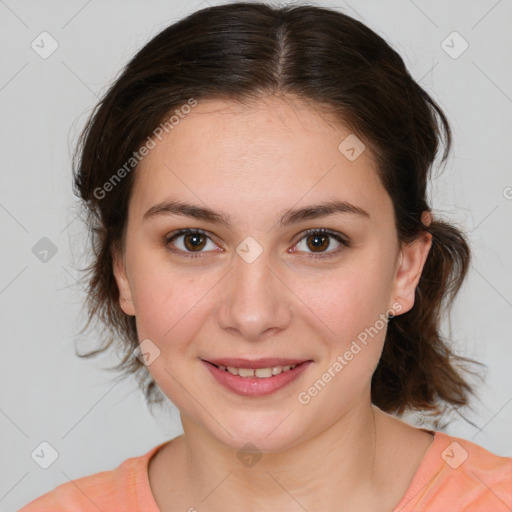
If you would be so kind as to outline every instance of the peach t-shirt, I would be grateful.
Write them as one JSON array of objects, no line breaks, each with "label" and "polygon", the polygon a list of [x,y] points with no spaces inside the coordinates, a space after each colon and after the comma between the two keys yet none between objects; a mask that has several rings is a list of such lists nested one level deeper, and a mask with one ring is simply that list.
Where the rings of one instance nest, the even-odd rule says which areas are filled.
[{"label": "peach t-shirt", "polygon": [[[392,512],[510,512],[512,508],[512,458],[498,456],[472,442],[440,432],[421,429],[434,434],[434,439],[416,472],[405,494]],[[147,473],[149,459],[166,443],[156,446],[144,455],[127,459],[115,469],[98,473],[62,484],[50,492],[34,500],[17,512],[108,512],[160,512],[151,492]]]}]

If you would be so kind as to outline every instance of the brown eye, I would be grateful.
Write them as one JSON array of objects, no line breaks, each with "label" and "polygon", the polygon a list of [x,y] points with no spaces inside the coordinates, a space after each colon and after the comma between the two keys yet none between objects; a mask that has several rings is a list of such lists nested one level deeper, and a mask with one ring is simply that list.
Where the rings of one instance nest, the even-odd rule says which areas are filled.
[{"label": "brown eye", "polygon": [[[200,230],[189,230],[182,230],[176,233],[169,235],[165,240],[165,244],[172,252],[181,254],[187,257],[197,257],[201,256],[205,248],[212,250],[216,249],[217,245],[211,241],[210,237]],[[206,247],[210,243],[211,247]]]},{"label": "brown eye", "polygon": [[187,249],[191,251],[200,250],[206,245],[206,238],[203,234],[199,233],[191,233],[183,235],[184,245]]},{"label": "brown eye", "polygon": [[[318,229],[316,230],[309,230],[296,245],[294,252],[300,251],[309,252],[311,257],[326,257],[338,254],[341,247],[349,247],[349,242],[337,234],[323,229]],[[332,241],[333,239],[335,242],[333,245]]]},{"label": "brown eye", "polygon": [[329,248],[330,242],[329,236],[322,234],[314,234],[306,236],[307,243],[307,247],[314,252],[321,252]]}]

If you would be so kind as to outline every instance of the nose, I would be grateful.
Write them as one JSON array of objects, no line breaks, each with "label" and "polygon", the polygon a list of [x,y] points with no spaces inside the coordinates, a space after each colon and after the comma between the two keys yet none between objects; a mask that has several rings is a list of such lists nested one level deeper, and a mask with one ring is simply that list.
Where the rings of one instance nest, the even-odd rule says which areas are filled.
[{"label": "nose", "polygon": [[264,250],[255,261],[248,262],[238,255],[234,257],[233,267],[228,276],[228,284],[223,288],[217,310],[218,322],[220,327],[236,337],[250,341],[261,341],[275,335],[289,326],[292,318],[292,301],[293,294],[281,276],[271,266],[275,266]]}]

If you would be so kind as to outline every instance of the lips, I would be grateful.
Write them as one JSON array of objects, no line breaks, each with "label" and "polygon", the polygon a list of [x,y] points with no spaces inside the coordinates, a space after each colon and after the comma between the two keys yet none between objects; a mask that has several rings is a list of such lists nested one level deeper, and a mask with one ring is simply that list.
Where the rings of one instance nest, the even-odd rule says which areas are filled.
[{"label": "lips", "polygon": [[[271,394],[289,385],[303,374],[313,361],[311,360],[283,358],[264,358],[251,360],[240,358],[224,358],[220,359],[201,360],[205,368],[221,386],[239,395],[254,397],[259,397]],[[237,374],[242,369],[246,369],[248,374],[252,370],[256,373],[263,368],[266,375],[245,376]],[[277,368],[278,374],[268,375],[268,368]],[[232,374],[228,369],[238,369]]]}]

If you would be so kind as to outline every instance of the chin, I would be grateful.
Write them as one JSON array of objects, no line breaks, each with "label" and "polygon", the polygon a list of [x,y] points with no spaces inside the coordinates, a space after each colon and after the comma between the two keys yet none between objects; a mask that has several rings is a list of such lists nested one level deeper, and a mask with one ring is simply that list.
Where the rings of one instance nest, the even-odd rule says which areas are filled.
[{"label": "chin", "polygon": [[243,414],[243,418],[240,414],[232,415],[229,421],[221,422],[225,429],[217,424],[209,426],[210,433],[220,441],[234,450],[261,453],[273,453],[286,451],[298,443],[303,435],[304,426],[295,425],[297,418],[293,413],[287,418],[287,414],[266,412],[266,413]]}]

